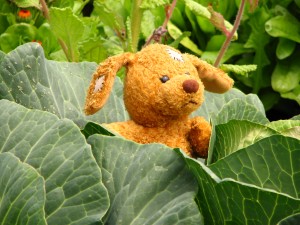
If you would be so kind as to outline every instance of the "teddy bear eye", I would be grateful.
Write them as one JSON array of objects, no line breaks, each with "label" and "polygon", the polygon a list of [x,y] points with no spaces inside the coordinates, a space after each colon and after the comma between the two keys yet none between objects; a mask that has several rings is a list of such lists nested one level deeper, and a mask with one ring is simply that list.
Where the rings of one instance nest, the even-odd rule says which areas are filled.
[{"label": "teddy bear eye", "polygon": [[166,75],[163,75],[160,79],[162,83],[164,83],[168,81],[169,79],[170,78]]}]

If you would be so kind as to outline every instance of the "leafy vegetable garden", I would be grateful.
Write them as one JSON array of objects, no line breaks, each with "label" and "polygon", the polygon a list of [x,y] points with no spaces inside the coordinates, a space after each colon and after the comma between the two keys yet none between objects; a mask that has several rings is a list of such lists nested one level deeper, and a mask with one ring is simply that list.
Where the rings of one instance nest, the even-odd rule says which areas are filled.
[{"label": "leafy vegetable garden", "polygon": [[[297,224],[300,219],[300,79],[299,59],[300,23],[300,0],[284,0],[248,1],[238,30],[234,33],[232,42],[222,58],[220,67],[228,72],[235,81],[235,87],[223,95],[205,92],[205,101],[193,115],[202,116],[213,125],[208,158],[204,161],[188,157],[179,149],[173,149],[161,144],[139,144],[109,133],[99,124],[129,120],[123,101],[123,81],[124,71],[120,71],[107,104],[97,113],[92,116],[86,116],[83,111],[86,94],[91,78],[99,63],[109,56],[129,51],[134,52],[139,51],[157,28],[163,24],[166,16],[164,5],[172,6],[168,0],[154,1],[147,0],[123,1],[72,1],[0,0],[0,187],[0,224],[180,224]],[[166,28],[168,32],[160,38],[162,42],[195,55],[213,64],[216,60],[226,38],[226,30],[234,27],[235,17],[243,1],[182,0],[177,2]],[[209,19],[222,14],[225,18],[223,30]]]}]

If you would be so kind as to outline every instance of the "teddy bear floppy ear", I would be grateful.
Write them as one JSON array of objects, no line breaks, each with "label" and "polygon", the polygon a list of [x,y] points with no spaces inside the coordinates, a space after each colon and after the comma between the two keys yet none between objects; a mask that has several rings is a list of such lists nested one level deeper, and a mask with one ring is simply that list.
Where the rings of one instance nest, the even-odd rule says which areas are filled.
[{"label": "teddy bear floppy ear", "polygon": [[119,55],[118,55],[107,58],[104,62],[100,63],[96,71],[93,75],[87,93],[85,105],[85,109],[84,110],[86,115],[90,115],[95,113],[103,107],[106,102],[108,98],[114,82],[116,74],[122,66],[124,66],[133,58],[133,53],[124,53]]},{"label": "teddy bear floppy ear", "polygon": [[186,54],[192,63],[196,68],[198,72],[200,78],[205,88],[205,90],[216,93],[223,93],[227,91],[231,88],[232,88],[234,81],[222,70],[211,65],[195,56],[187,54]]}]

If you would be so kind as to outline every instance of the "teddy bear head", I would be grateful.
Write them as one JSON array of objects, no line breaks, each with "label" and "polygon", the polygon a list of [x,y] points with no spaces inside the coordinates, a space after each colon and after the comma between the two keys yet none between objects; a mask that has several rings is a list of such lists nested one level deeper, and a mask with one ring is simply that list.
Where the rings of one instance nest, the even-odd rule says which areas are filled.
[{"label": "teddy bear head", "polygon": [[135,54],[134,58],[127,66],[127,74],[125,78],[124,99],[126,107],[132,119],[136,122],[144,126],[163,126],[170,121],[188,115],[199,107],[203,101],[203,95],[204,87],[198,75],[196,68],[190,61],[187,56],[182,54],[178,51],[168,46],[155,44],[147,47]]},{"label": "teddy bear head", "polygon": [[233,82],[223,71],[213,67],[207,63],[194,56],[187,54],[182,54],[177,50],[169,46],[160,44],[154,44],[148,46],[136,53],[126,53],[116,56],[111,57],[100,64],[96,72],[93,76],[88,92],[85,110],[86,114],[92,114],[99,110],[104,104],[112,87],[116,73],[122,66],[126,66],[126,74],[124,82],[124,100],[126,108],[132,120],[141,125],[148,127],[156,127],[163,126],[172,121],[187,117],[191,113],[197,109],[203,102],[204,89],[215,92],[222,93],[227,90],[232,86]]}]

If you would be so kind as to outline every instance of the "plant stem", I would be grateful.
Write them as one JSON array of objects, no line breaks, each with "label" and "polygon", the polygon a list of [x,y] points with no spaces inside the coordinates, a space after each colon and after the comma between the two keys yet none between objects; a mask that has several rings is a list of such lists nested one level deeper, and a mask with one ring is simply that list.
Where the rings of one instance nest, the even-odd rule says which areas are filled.
[{"label": "plant stem", "polygon": [[143,11],[140,7],[142,0],[133,0],[132,4],[131,13],[131,34],[132,32],[131,41],[130,51],[135,52],[137,51],[139,38],[141,27],[141,23]]},{"label": "plant stem", "polygon": [[166,13],[166,17],[162,26],[165,30],[167,27],[168,22],[170,19],[172,15],[177,2],[177,0],[173,0],[172,4],[171,5],[167,11]]},{"label": "plant stem", "polygon": [[225,40],[214,64],[215,67],[219,67],[221,60],[222,59],[230,44],[234,34],[237,30],[240,24],[244,10],[246,2],[246,0],[242,0],[240,4],[240,5],[236,18],[233,28],[229,34],[230,35],[226,36],[226,40]]},{"label": "plant stem", "polygon": [[[47,5],[45,1],[46,0],[39,0],[41,5],[41,10],[44,16],[48,22],[50,21],[49,10]],[[58,41],[68,60],[68,61],[72,61],[72,60],[69,55],[68,48],[64,41],[60,38],[58,38]]]},{"label": "plant stem", "polygon": [[50,20],[48,7],[45,1],[46,0],[40,0],[41,8],[41,10],[45,18],[49,21]]},{"label": "plant stem", "polygon": [[144,47],[148,45],[149,45],[152,40],[156,40],[155,41],[160,43],[161,42],[161,38],[167,31],[167,25],[171,17],[177,2],[177,0],[173,0],[172,4],[171,5],[167,10],[166,13],[166,17],[164,21],[163,25],[156,29],[152,34],[147,40],[144,46]]}]

